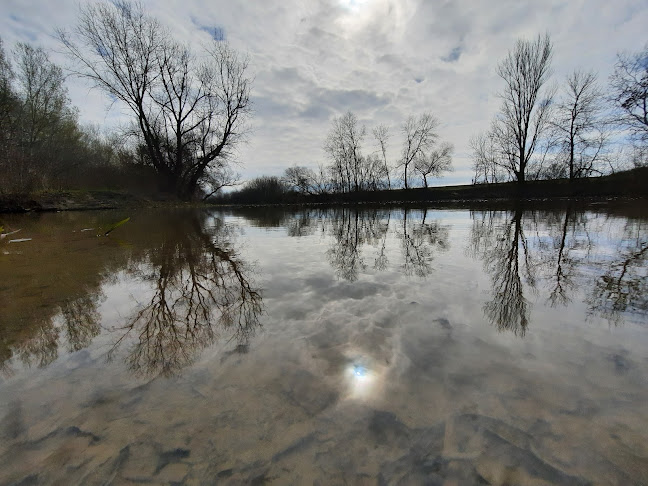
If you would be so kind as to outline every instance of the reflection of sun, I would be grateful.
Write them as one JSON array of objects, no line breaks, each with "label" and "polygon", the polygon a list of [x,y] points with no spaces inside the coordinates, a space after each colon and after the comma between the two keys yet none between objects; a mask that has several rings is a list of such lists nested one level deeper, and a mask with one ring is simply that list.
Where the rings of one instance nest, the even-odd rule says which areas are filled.
[{"label": "reflection of sun", "polygon": [[384,368],[375,365],[369,360],[361,358],[355,358],[350,361],[344,370],[344,378],[348,391],[348,397],[352,399],[365,400],[375,397],[380,394],[383,383]]}]

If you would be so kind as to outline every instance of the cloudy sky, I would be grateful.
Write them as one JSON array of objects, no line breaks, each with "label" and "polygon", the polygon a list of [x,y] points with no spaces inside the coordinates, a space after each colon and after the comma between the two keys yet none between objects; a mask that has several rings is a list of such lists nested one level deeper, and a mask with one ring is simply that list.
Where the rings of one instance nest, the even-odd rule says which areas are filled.
[{"label": "cloudy sky", "polygon": [[[437,1],[429,0],[238,0],[144,0],[145,7],[173,30],[178,39],[198,45],[209,42],[209,32],[221,27],[232,46],[249,54],[254,81],[253,96],[255,114],[247,144],[238,153],[245,178],[261,174],[279,175],[292,164],[314,166],[327,160],[322,145],[333,118],[351,109],[369,130],[380,123],[391,127],[388,156],[393,162],[400,154],[400,126],[409,115],[428,111],[440,118],[440,137],[455,144],[454,173],[438,183],[469,183],[471,179],[469,137],[487,128],[499,104],[496,94],[502,85],[494,69],[519,37],[529,38],[548,32],[554,44],[553,81],[559,83],[575,68],[596,70],[604,86],[613,67],[617,51],[638,51],[648,40],[648,2],[641,0],[546,0],[531,2],[515,0],[479,2],[472,0]],[[0,5],[0,31],[7,49],[16,41],[27,41],[55,51],[58,47],[53,35],[55,27],[72,27],[77,16],[78,0],[1,0]],[[103,94],[72,78],[67,81],[73,103],[79,108],[82,120],[108,127],[118,124],[124,116],[117,107],[109,111]],[[369,135],[365,144],[365,153],[378,149]],[[62,61],[60,55],[52,51],[52,59]]]}]

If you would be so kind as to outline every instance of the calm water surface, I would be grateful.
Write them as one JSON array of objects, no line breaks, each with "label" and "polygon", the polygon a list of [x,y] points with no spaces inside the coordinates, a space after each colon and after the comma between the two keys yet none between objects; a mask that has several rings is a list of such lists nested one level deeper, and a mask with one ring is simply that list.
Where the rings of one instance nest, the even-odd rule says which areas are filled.
[{"label": "calm water surface", "polygon": [[[3,216],[5,231],[22,230],[0,241],[0,484],[212,484],[619,484],[648,484],[648,210],[637,203],[526,210],[355,209],[192,211],[150,210]],[[95,236],[128,215],[132,219],[103,238]]]}]

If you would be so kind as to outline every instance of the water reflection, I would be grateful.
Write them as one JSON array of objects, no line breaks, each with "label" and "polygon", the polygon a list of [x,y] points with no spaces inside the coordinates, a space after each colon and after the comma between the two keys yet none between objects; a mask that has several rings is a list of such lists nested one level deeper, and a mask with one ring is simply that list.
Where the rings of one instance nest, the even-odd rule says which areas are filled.
[{"label": "water reflection", "polygon": [[[105,299],[103,286],[112,283],[120,284],[117,275],[124,274],[128,283],[138,286],[137,307],[131,317],[108,326],[113,342],[108,357],[113,357],[122,348],[128,349],[126,360],[130,369],[139,374],[173,374],[192,362],[199,352],[221,338],[235,341],[238,349],[244,349],[260,323],[259,318],[263,309],[261,293],[252,281],[253,267],[239,255],[234,245],[234,231],[221,220],[202,212],[183,211],[167,214],[162,225],[157,218],[147,221],[146,215],[119,232],[122,236],[99,240],[92,234],[74,235],[68,224],[57,227],[56,238],[37,240],[53,258],[59,258],[59,279],[31,265],[24,275],[13,275],[23,286],[16,289],[18,301],[28,302],[31,295],[40,296],[40,305],[31,308],[6,306],[3,323],[0,328],[1,344],[0,350],[1,368],[6,375],[11,375],[16,361],[28,366],[44,367],[56,360],[62,347],[73,353],[89,346],[102,330],[102,316],[98,308]],[[25,248],[39,258],[38,246]],[[60,271],[69,267],[71,275],[69,279]]]},{"label": "water reflection", "polygon": [[534,291],[536,283],[536,266],[529,248],[529,244],[523,224],[523,212],[519,209],[507,214],[484,212],[473,215],[473,226],[470,243],[472,254],[483,261],[486,272],[490,275],[492,283],[492,299],[483,306],[484,314],[499,330],[508,330],[523,336],[527,330],[529,315],[529,304],[524,292]]},{"label": "water reflection", "polygon": [[[260,290],[253,282],[254,268],[241,257],[232,224],[224,223],[232,215],[260,228],[283,228],[289,237],[326,241],[326,250],[312,257],[326,259],[337,279],[357,286],[360,296],[363,278],[373,275],[380,282],[382,273],[401,274],[416,280],[433,275],[435,264],[447,264],[453,228],[444,215],[427,209],[399,209],[344,207],[335,209],[315,208],[294,211],[285,208],[239,209],[230,213],[183,211],[137,217],[109,238],[98,238],[80,228],[101,226],[103,217],[113,221],[122,215],[75,215],[23,218],[19,224],[38,241],[3,254],[5,265],[0,265],[0,282],[13,282],[0,288],[3,313],[0,328],[0,369],[9,376],[16,365],[45,367],[57,359],[62,349],[72,352],[87,348],[106,326],[112,339],[112,355],[127,353],[126,362],[134,373],[171,375],[194,361],[201,351],[219,339],[230,340],[243,351],[260,323],[263,306]],[[489,289],[482,307],[484,318],[499,330],[524,337],[532,324],[533,308],[543,305],[558,308],[585,303],[589,317],[603,318],[618,326],[625,319],[648,320],[648,225],[640,207],[592,210],[569,203],[557,209],[512,207],[499,210],[471,211],[468,238],[454,241],[478,261],[489,279]],[[107,284],[120,284],[118,274],[138,287],[136,309],[116,322],[103,323],[100,309],[106,298],[104,291]]]},{"label": "water reflection", "polygon": [[[15,366],[22,353],[37,366],[59,358],[49,369],[21,373],[0,383],[0,484],[188,483],[260,484],[267,481],[280,483],[491,484],[643,484],[648,465],[645,340],[648,228],[640,211],[633,215],[604,208],[584,209],[575,204],[557,209],[508,207],[499,210],[457,211],[352,208],[293,210],[273,208],[256,213],[146,211],[105,239],[70,230],[95,226],[94,214],[48,215],[50,237],[33,237],[40,244],[13,248],[23,254],[0,254],[0,345],[6,361]],[[602,317],[622,326],[609,331]],[[134,379],[133,375],[160,376],[170,379]],[[105,364],[106,350],[112,349],[113,363]],[[263,321],[265,332],[250,339]]]},{"label": "water reflection", "polygon": [[648,315],[648,226],[645,221],[629,221],[625,226],[622,238],[617,243],[613,257],[604,266],[605,272],[597,278],[587,301],[591,312],[599,314],[613,322],[618,323],[622,320],[624,314],[628,313],[646,319]]},{"label": "water reflection", "polygon": [[467,253],[483,262],[484,269],[491,279],[491,297],[483,306],[484,316],[501,331],[510,331],[519,336],[524,336],[529,325],[532,297],[540,295],[552,307],[563,307],[572,303],[573,295],[590,288],[585,299],[589,314],[600,316],[615,324],[619,324],[625,315],[631,314],[644,319],[648,311],[646,295],[648,240],[648,233],[644,220],[627,219],[621,229],[619,220],[578,210],[569,205],[561,211],[523,209],[519,207],[513,210],[472,212],[472,226]]},{"label": "water reflection", "polygon": [[[498,329],[523,337],[529,327],[534,303],[539,300],[555,308],[570,306],[575,295],[584,293],[589,315],[602,317],[617,325],[629,314],[644,320],[648,312],[646,285],[648,233],[641,203],[592,209],[572,201],[556,206],[510,206],[503,209],[470,211],[471,226],[467,244],[468,254],[481,262],[490,279],[489,297],[482,307],[485,318]],[[326,256],[337,277],[350,282],[357,282],[363,274],[392,270],[408,276],[424,278],[434,273],[433,262],[449,249],[451,225],[428,209],[399,209],[345,207],[333,209],[313,208],[301,210],[273,208],[234,210],[232,214],[244,217],[250,224],[262,227],[284,227],[288,236],[302,237],[320,233],[331,238]],[[400,256],[390,249],[390,239],[397,240]]]},{"label": "water reflection", "polygon": [[[387,240],[392,221],[392,210],[363,210],[356,208],[345,208],[332,212],[331,217],[330,232],[333,237],[327,256],[338,277],[352,282],[357,280],[359,276],[368,266],[365,256],[365,247],[371,247],[375,252],[372,268],[379,271],[385,271],[390,264],[387,248]],[[432,262],[436,253],[448,249],[448,225],[442,225],[439,220],[428,221],[428,210],[416,211],[405,209],[400,217],[396,231],[401,247],[401,271],[406,275],[424,277],[432,272]]]},{"label": "water reflection", "polygon": [[426,221],[428,214],[428,209],[423,209],[420,219],[408,217],[410,211],[405,208],[400,232],[398,234],[401,241],[402,252],[404,261],[402,267],[404,275],[424,277],[430,274],[432,270],[432,262],[436,251],[442,252],[448,249],[448,237],[449,225],[443,225],[438,221]]},{"label": "water reflection", "polygon": [[246,347],[249,339],[260,325],[259,318],[263,308],[260,291],[250,281],[251,268],[230,245],[231,234],[221,220],[216,220],[209,232],[195,214],[172,221],[171,229],[163,234],[158,247],[148,253],[147,257],[129,268],[130,273],[138,280],[154,289],[149,301],[140,305],[134,316],[125,324],[110,331],[122,335],[116,342],[111,353],[128,337],[136,338],[127,359],[130,369],[138,373],[171,375],[192,362],[199,351],[209,346],[224,333],[242,349]]}]

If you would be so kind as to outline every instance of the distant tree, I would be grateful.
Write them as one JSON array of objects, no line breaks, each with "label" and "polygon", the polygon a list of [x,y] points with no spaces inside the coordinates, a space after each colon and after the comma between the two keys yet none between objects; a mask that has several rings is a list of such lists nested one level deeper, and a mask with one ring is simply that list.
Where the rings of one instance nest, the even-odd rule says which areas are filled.
[{"label": "distant tree", "polygon": [[293,191],[303,194],[309,194],[313,193],[313,189],[314,181],[316,177],[314,172],[310,169],[304,166],[299,166],[295,165],[286,169],[282,178],[283,182]]},{"label": "distant tree", "polygon": [[641,167],[648,167],[648,146],[635,145],[632,147],[631,158],[631,163],[634,168]]},{"label": "distant tree", "polygon": [[603,94],[596,82],[596,74],[592,72],[575,71],[568,76],[563,96],[556,106],[555,114],[551,123],[560,150],[559,157],[559,162],[567,166],[567,172],[570,179],[588,176],[595,172],[601,172],[595,167],[602,157],[607,138],[603,116],[604,107],[602,103]]},{"label": "distant tree", "polygon": [[553,92],[544,88],[550,73],[550,66],[552,55],[552,45],[548,35],[543,38],[539,36],[534,41],[518,40],[514,48],[498,66],[497,73],[505,81],[505,88],[500,95],[502,102],[499,114],[494,121],[491,131],[493,139],[497,147],[498,156],[495,160],[498,165],[507,171],[520,183],[525,183],[527,169],[538,146],[541,138],[548,126],[551,103]]},{"label": "distant tree", "polygon": [[325,194],[329,192],[331,184],[330,183],[329,171],[325,165],[320,163],[317,168],[317,170],[313,171],[314,177],[313,182],[313,191],[317,194]]},{"label": "distant tree", "polygon": [[611,99],[618,111],[617,121],[622,126],[628,129],[635,139],[643,143],[648,143],[648,44],[646,44],[641,52],[630,54],[618,54],[614,72],[610,79],[611,93]]},{"label": "distant tree", "polygon": [[16,103],[16,96],[13,90],[11,83],[14,76],[13,70],[10,62],[5,53],[2,39],[0,37],[0,120],[2,131],[4,132],[10,124],[10,119]]},{"label": "distant tree", "polygon": [[168,30],[155,19],[145,13],[141,4],[120,0],[83,5],[80,9],[79,21],[72,32],[58,30],[58,36],[70,57],[76,64],[75,73],[88,80],[131,111],[142,141],[147,151],[148,161],[165,181],[166,189],[185,199],[192,197],[206,172],[226,166],[245,132],[245,121],[250,112],[250,79],[247,74],[248,63],[223,41],[214,40],[212,45],[196,57],[188,47],[175,41]]},{"label": "distant tree", "polygon": [[334,118],[332,127],[325,141],[324,148],[332,163],[331,168],[333,182],[341,192],[360,191],[362,184],[362,169],[363,159],[361,146],[366,133],[366,128],[359,125],[356,115],[348,111],[344,116]]},{"label": "distant tree", "polygon": [[246,183],[244,187],[236,194],[237,200],[234,202],[251,203],[261,203],[280,202],[288,189],[285,183],[279,177],[273,176],[260,176]]},{"label": "distant tree", "polygon": [[12,175],[16,161],[16,124],[14,123],[18,106],[18,98],[12,86],[12,82],[14,75],[11,63],[5,52],[2,39],[0,37],[0,173],[3,175],[0,178],[0,193],[7,192],[11,189]]},{"label": "distant tree", "polygon": [[390,169],[387,160],[387,146],[389,138],[389,128],[385,125],[379,125],[378,127],[374,128],[372,132],[376,140],[380,146],[380,152],[382,157],[382,161],[384,165],[384,173],[387,179],[387,188],[391,190]]},{"label": "distant tree", "polygon": [[414,168],[414,164],[416,160],[427,155],[429,151],[433,146],[438,136],[436,132],[439,123],[436,117],[428,113],[424,113],[418,117],[410,116],[401,127],[405,139],[400,160],[397,168],[402,168],[403,181],[405,189],[409,188],[408,179],[408,174]]},{"label": "distant tree", "polygon": [[390,188],[389,169],[379,155],[374,153],[364,158],[362,166],[362,173],[363,189],[373,191]]},{"label": "distant tree", "polygon": [[473,169],[475,174],[473,179],[473,183],[493,183],[502,182],[505,178],[498,160],[498,155],[494,139],[491,132],[485,132],[471,138],[469,143],[473,154]]},{"label": "distant tree", "polygon": [[18,43],[15,50],[16,66],[16,76],[20,94],[23,100],[23,118],[24,140],[30,150],[34,149],[36,145],[47,141],[49,133],[66,117],[71,115],[69,105],[69,101],[64,83],[64,77],[62,69],[50,61],[44,50],[25,43]]},{"label": "distant tree", "polygon": [[427,153],[423,153],[414,161],[414,170],[419,173],[422,178],[425,187],[428,188],[428,177],[439,177],[445,172],[452,171],[452,153],[454,149],[452,144],[444,142],[437,148],[432,150]]}]

